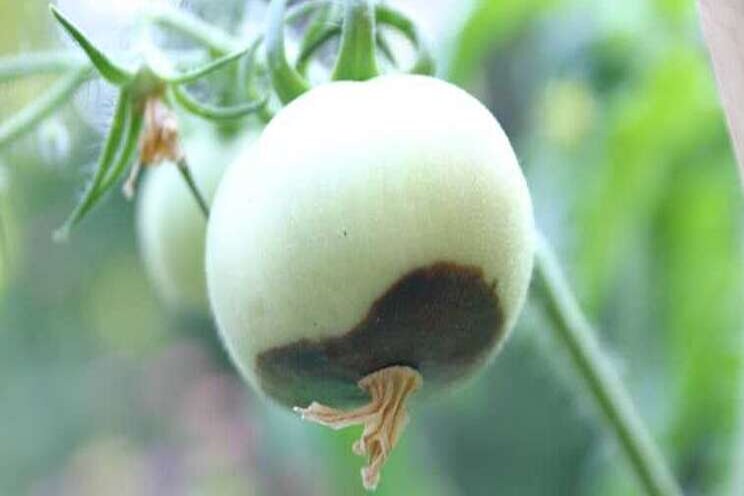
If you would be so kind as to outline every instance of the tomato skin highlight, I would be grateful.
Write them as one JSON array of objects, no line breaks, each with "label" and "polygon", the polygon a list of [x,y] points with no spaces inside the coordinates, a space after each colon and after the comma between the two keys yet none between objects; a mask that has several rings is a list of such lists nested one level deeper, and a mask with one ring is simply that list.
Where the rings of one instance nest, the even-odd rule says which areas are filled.
[{"label": "tomato skin highlight", "polygon": [[[308,401],[308,390],[330,405],[361,401],[348,395],[373,362],[380,367],[402,365],[419,369],[423,376],[422,392],[430,394],[470,377],[495,354],[513,326],[523,305],[532,269],[535,235],[530,194],[510,143],[497,121],[479,101],[451,84],[426,76],[382,76],[366,82],[332,82],[311,90],[281,110],[268,125],[250,156],[242,154],[221,183],[214,203],[208,231],[206,262],[210,302],[222,337],[235,363],[250,382],[287,407]],[[449,374],[452,363],[444,363],[445,352],[417,354],[410,350],[435,347],[443,335],[421,332],[421,325],[430,325],[440,333],[461,333],[451,340],[453,348],[488,330],[496,338],[483,340],[480,352],[455,354],[456,360],[473,361]],[[437,282],[449,296],[421,290],[429,286],[406,282],[406,278],[442,266],[454,267],[454,274],[444,274],[446,281],[470,281],[493,299],[463,297],[473,288]],[[269,376],[259,357],[289,347],[287,367],[296,369],[284,377]],[[475,305],[475,300],[493,303],[493,317],[479,319],[480,325],[494,327],[484,330],[471,326],[470,317],[487,311],[489,303]],[[365,327],[365,340],[356,335],[356,346],[339,345],[339,340],[350,339],[365,321],[376,325]],[[453,305],[451,311],[435,313],[433,305]],[[479,274],[479,280],[455,275],[461,272]],[[341,360],[356,352],[361,360]],[[441,325],[452,314],[462,318]],[[384,324],[396,320],[395,332]],[[374,339],[386,332],[384,341]]]},{"label": "tomato skin highlight", "polygon": [[[167,162],[148,168],[144,173],[143,184],[137,193],[136,226],[139,249],[148,276],[160,300],[173,311],[182,312],[209,313],[204,266],[207,222],[175,164]],[[186,135],[182,142],[189,168],[200,191],[210,204],[225,171],[242,147],[254,139],[224,139],[209,127],[201,126]]]}]

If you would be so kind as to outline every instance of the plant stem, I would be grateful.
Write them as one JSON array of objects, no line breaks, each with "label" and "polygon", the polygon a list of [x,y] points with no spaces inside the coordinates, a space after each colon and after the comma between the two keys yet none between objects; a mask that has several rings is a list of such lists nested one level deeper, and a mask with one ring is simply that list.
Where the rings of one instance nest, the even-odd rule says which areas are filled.
[{"label": "plant stem", "polygon": [[576,368],[603,412],[620,445],[648,494],[665,496],[680,495],[681,491],[659,450],[648,431],[618,375],[601,349],[594,330],[581,310],[567,283],[556,258],[546,241],[540,238],[536,255],[535,273],[539,299],[544,307],[559,340],[565,345]]},{"label": "plant stem", "polygon": [[67,101],[72,94],[91,76],[91,68],[84,68],[68,74],[58,82],[46,93],[0,125],[0,148],[12,141],[31,129]]},{"label": "plant stem", "polygon": [[210,214],[208,205],[204,197],[197,186],[192,175],[186,159],[181,159],[176,165],[180,173],[197,203],[197,204],[205,219],[208,220]]},{"label": "plant stem", "polygon": [[375,12],[370,0],[345,0],[345,8],[342,37],[337,61],[333,73],[333,80],[356,80],[361,81],[371,79],[380,74],[376,60],[376,27]]},{"label": "plant stem", "polygon": [[18,56],[0,58],[0,82],[5,82],[20,78],[51,73],[83,68],[89,65],[82,57],[76,54],[67,52],[38,52],[40,53],[25,54]]}]

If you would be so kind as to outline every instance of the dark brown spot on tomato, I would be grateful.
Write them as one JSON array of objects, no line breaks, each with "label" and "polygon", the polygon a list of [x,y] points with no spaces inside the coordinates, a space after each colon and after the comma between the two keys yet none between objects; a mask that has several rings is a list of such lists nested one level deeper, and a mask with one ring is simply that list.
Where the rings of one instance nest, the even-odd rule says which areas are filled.
[{"label": "dark brown spot on tomato", "polygon": [[480,268],[440,262],[427,267],[417,269],[405,275],[373,303],[367,315],[357,326],[340,336],[316,340],[306,339],[265,351],[257,357],[256,372],[262,387],[267,394],[286,406],[305,406],[314,401],[338,407],[359,404],[367,399],[357,385],[358,381],[372,372],[394,365],[403,365],[417,369],[423,376],[425,389],[431,385],[442,386],[466,375],[485,360],[504,332],[504,318],[493,282],[486,281]]}]

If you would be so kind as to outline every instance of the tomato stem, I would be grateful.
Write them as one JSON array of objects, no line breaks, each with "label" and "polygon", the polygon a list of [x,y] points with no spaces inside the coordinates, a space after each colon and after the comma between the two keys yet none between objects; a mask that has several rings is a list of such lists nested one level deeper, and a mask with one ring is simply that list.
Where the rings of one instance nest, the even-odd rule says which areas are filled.
[{"label": "tomato stem", "polygon": [[628,393],[607,356],[603,353],[594,330],[580,308],[565,279],[558,262],[547,242],[541,237],[538,241],[535,272],[539,300],[553,326],[557,339],[564,344],[576,368],[588,387],[590,392],[603,412],[621,448],[625,453],[642,484],[649,495],[670,496],[680,495],[681,491],[658,447],[655,443]]},{"label": "tomato stem", "polygon": [[186,183],[189,189],[205,219],[209,220],[209,207],[203,195],[196,184],[187,162],[185,158],[182,158],[176,165],[182,177]]},{"label": "tomato stem", "polygon": [[333,80],[351,80],[362,81],[374,78],[380,74],[376,58],[376,21],[375,12],[371,0],[346,0],[341,44],[333,75]]}]

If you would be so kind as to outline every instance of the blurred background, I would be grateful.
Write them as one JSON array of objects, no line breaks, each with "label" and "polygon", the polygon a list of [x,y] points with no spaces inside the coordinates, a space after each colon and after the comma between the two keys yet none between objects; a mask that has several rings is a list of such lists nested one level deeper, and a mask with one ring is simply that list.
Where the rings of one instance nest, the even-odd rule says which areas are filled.
[{"label": "blurred background", "polygon": [[[439,57],[441,76],[464,86],[490,107],[510,135],[532,190],[539,224],[556,246],[573,286],[688,495],[744,494],[734,459],[744,460],[744,385],[741,380],[744,351],[744,293],[742,191],[692,0],[683,0],[389,0],[421,23]],[[115,193],[76,230],[68,244],[54,244],[51,235],[72,209],[100,149],[102,127],[112,106],[109,89],[99,83],[85,86],[70,105],[0,152],[0,495],[363,495],[358,475],[363,461],[349,452],[358,431],[336,432],[300,422],[294,416],[267,404],[243,383],[225,355],[208,317],[170,313],[152,291],[138,253],[132,205]],[[385,470],[378,495],[640,495],[641,489],[539,311],[529,305],[514,335],[492,367],[463,390],[432,403],[414,405],[413,422]],[[0,1],[0,56],[69,47],[52,21],[44,0]],[[129,49],[136,7],[146,1],[59,0],[60,7],[107,50]],[[246,30],[239,13],[259,16],[265,6],[261,0],[185,0],[178,5],[229,31]],[[44,76],[0,85],[0,123],[32,101],[54,78]]]}]

